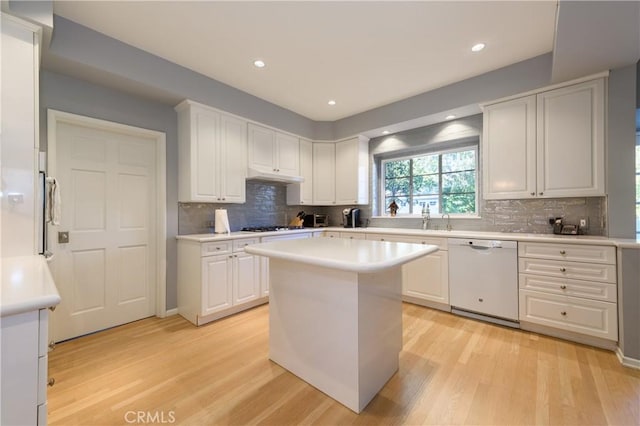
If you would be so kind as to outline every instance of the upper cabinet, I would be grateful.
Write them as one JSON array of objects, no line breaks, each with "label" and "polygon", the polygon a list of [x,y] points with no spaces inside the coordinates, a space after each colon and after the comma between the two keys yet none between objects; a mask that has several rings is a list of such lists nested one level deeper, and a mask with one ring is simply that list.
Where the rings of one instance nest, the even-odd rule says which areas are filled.
[{"label": "upper cabinet", "polygon": [[335,143],[313,143],[313,205],[332,205],[336,204],[335,193],[335,184],[336,180],[335,165]]},{"label": "upper cabinet", "polygon": [[178,115],[179,155],[179,202],[245,203],[245,185],[247,161],[247,123],[240,119],[227,115],[208,107],[187,100],[175,107]]},{"label": "upper cabinet", "polygon": [[605,90],[605,78],[594,80],[546,91],[515,99],[486,105],[484,109],[484,118],[482,152],[483,156],[483,191],[485,199],[541,198],[593,196],[605,196],[604,164],[605,116],[604,108]]},{"label": "upper cabinet", "polygon": [[287,204],[292,205],[296,205],[313,204],[313,142],[303,139],[299,139],[299,155],[300,176],[304,179],[302,183],[287,185]]},{"label": "upper cabinet", "polygon": [[300,174],[299,157],[299,142],[298,138],[287,134],[281,133],[271,129],[250,123],[248,126],[248,139],[249,149],[248,168],[262,173],[275,174],[280,174],[284,176],[297,176]]}]

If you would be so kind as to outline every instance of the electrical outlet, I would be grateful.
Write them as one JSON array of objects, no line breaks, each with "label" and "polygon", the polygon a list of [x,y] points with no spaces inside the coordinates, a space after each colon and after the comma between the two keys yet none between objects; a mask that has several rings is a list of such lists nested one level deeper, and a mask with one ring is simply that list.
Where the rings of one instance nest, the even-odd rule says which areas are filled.
[{"label": "electrical outlet", "polygon": [[583,219],[585,218],[579,220],[579,227],[584,229],[588,227],[588,223],[587,219]]}]

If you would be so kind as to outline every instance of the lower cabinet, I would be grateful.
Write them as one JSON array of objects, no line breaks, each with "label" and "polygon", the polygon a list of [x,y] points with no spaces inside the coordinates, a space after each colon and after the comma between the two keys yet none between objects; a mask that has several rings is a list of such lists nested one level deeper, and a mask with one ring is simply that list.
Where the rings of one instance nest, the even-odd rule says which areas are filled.
[{"label": "lower cabinet", "polygon": [[41,309],[2,317],[1,334],[1,398],[0,425],[47,425],[47,387],[55,382],[48,379],[48,309]]},{"label": "lower cabinet", "polygon": [[435,245],[439,247],[438,251],[403,265],[403,281],[402,286],[403,300],[409,302],[444,310],[450,310],[449,299],[448,254],[447,238],[412,236],[385,234],[368,234],[366,239],[373,240]]},{"label": "lower cabinet", "polygon": [[260,291],[260,258],[244,252],[244,246],[257,243],[259,238],[247,238],[227,241],[204,243],[182,240],[178,241],[178,313],[197,326],[266,302]]},{"label": "lower cabinet", "polygon": [[[607,347],[618,339],[616,256],[614,247],[606,246],[580,245],[523,242],[519,243],[519,317],[522,328],[586,343]],[[596,337],[598,340],[584,340]]]}]

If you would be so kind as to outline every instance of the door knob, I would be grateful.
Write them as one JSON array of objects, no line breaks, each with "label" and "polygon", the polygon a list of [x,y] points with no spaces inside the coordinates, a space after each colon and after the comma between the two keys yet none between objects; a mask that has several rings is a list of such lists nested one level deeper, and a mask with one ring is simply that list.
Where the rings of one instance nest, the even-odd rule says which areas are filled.
[{"label": "door knob", "polygon": [[62,232],[58,232],[58,244],[64,244],[69,243],[69,233],[68,231],[64,231]]}]

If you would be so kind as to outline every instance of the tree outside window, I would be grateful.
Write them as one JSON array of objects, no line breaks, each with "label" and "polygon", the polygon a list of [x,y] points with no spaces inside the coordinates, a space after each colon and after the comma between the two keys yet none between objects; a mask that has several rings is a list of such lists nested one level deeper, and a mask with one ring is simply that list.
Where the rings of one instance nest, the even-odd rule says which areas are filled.
[{"label": "tree outside window", "polygon": [[398,214],[420,214],[424,206],[428,204],[431,214],[477,214],[477,146],[455,150],[430,153],[409,157],[385,160],[382,162],[384,195],[384,211],[393,200],[399,205]]}]

